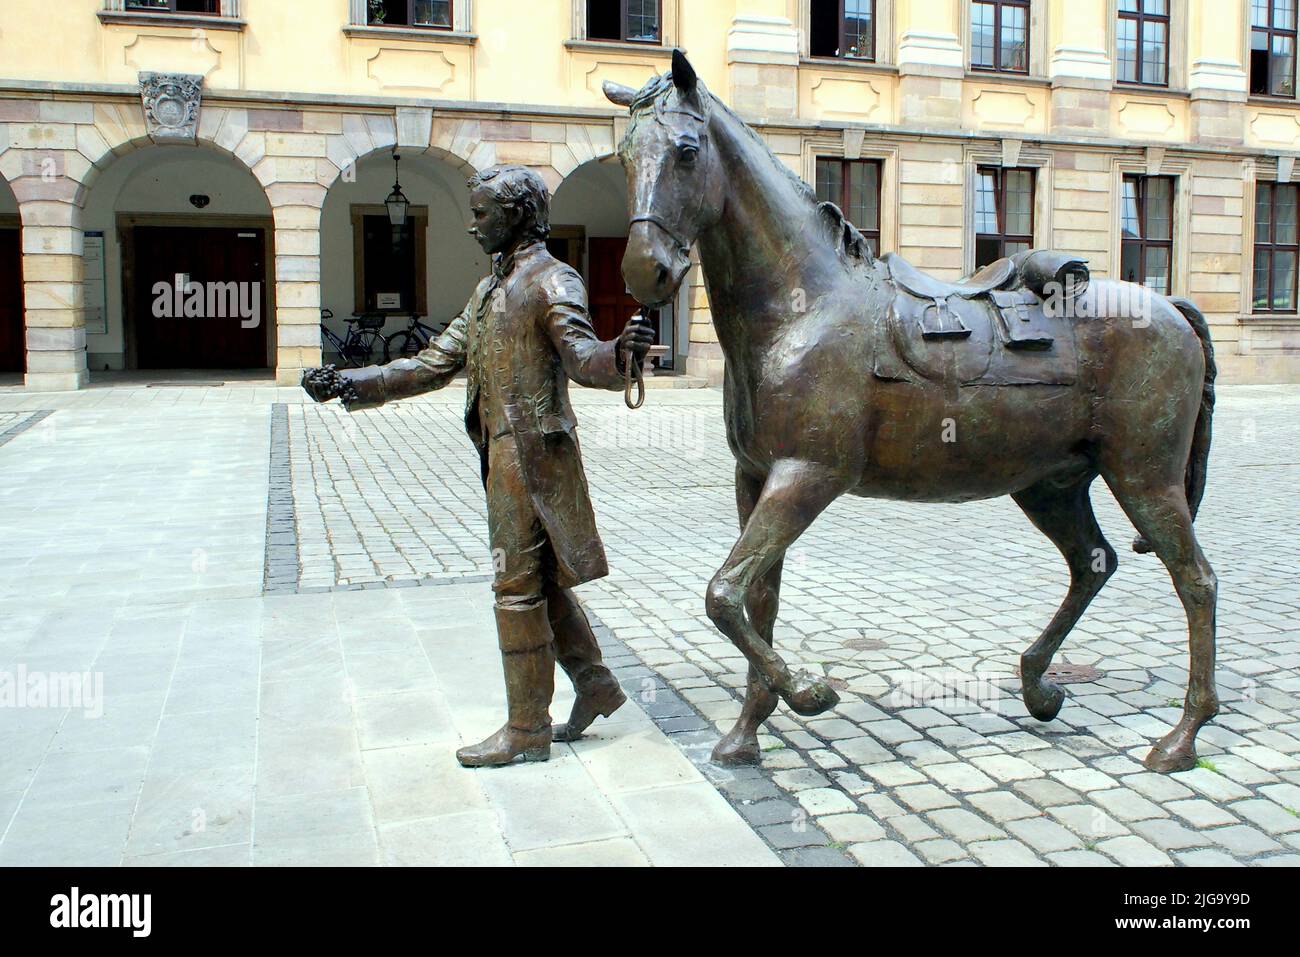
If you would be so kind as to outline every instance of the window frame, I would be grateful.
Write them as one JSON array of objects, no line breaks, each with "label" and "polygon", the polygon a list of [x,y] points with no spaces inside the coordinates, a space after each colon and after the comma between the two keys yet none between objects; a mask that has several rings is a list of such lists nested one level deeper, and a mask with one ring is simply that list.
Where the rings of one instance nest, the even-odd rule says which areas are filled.
[{"label": "window frame", "polygon": [[[1128,87],[1139,87],[1151,89],[1169,88],[1171,65],[1174,43],[1172,0],[1165,0],[1165,14],[1150,14],[1145,11],[1146,0],[1137,0],[1139,11],[1125,11],[1116,5],[1117,16],[1116,20],[1115,39],[1116,84]],[[1162,23],[1165,27],[1165,47],[1163,79],[1157,82],[1148,82],[1141,79],[1143,72],[1143,47],[1144,27],[1147,22]],[[1137,79],[1130,80],[1119,77],[1119,22],[1126,19],[1136,22],[1136,40],[1135,59]]]},{"label": "window frame", "polygon": [[[967,17],[970,54],[968,58],[968,67],[973,72],[1022,76],[1030,75],[1033,56],[1033,13],[1031,0],[970,0],[969,6],[971,10]],[[1025,14],[1025,68],[1021,70],[1003,68],[997,65],[1001,61],[1002,35],[1002,10],[1004,6],[1012,6],[1022,8]],[[977,4],[994,6],[994,39],[993,54],[994,66],[983,66],[974,64],[973,7]]]},{"label": "window frame", "polygon": [[[1249,96],[1264,97],[1284,101],[1297,99],[1297,73],[1300,69],[1300,22],[1289,31],[1273,27],[1273,20],[1275,11],[1274,0],[1268,0],[1268,27],[1258,27],[1254,25],[1250,16],[1248,0],[1248,16],[1246,36],[1247,87]],[[1289,37],[1292,42],[1293,59],[1291,83],[1292,93],[1254,92],[1251,88],[1250,62],[1252,50],[1253,35],[1258,32],[1265,34],[1268,39],[1268,61],[1271,67],[1273,36]],[[1293,11],[1293,22],[1300,20],[1300,4],[1297,4],[1297,9]],[[1267,69],[1266,85],[1271,87],[1271,69]]]},{"label": "window frame", "polygon": [[[1134,282],[1147,288],[1146,283],[1147,247],[1168,248],[1168,265],[1167,287],[1162,295],[1171,296],[1176,295],[1174,282],[1176,273],[1175,246],[1178,230],[1178,198],[1180,177],[1168,174],[1151,174],[1135,172],[1124,172],[1121,177],[1121,193],[1119,205],[1120,229],[1119,271],[1121,280]],[[1147,212],[1148,184],[1154,180],[1167,180],[1170,185],[1170,223],[1168,239],[1150,239],[1148,235]],[[1126,238],[1123,231],[1123,183],[1131,179],[1138,183],[1137,198],[1139,228],[1143,236],[1136,239]],[[1126,279],[1123,275],[1124,248],[1127,244],[1138,247],[1139,276],[1133,280]]]},{"label": "window frame", "polygon": [[[1300,220],[1300,184],[1271,181],[1256,181],[1256,203],[1254,208],[1258,210],[1258,190],[1266,187],[1271,190],[1269,233],[1268,242],[1258,242],[1258,220],[1257,213],[1252,224],[1252,246],[1253,252],[1250,275],[1250,315],[1295,315],[1300,308],[1300,230],[1300,221],[1296,227],[1297,234],[1295,243],[1281,244],[1276,241],[1277,215],[1277,196],[1279,188],[1290,188],[1296,190],[1298,215]],[[1274,252],[1291,252],[1295,257],[1296,266],[1293,270],[1293,281],[1291,293],[1291,305],[1286,308],[1278,308],[1272,305],[1274,282]],[[1256,306],[1254,285],[1257,265],[1261,250],[1268,256],[1268,305],[1264,307]]]},{"label": "window frame", "polygon": [[403,24],[394,24],[386,22],[374,22],[371,18],[372,14],[368,0],[364,8],[366,13],[364,25],[368,27],[379,28],[389,28],[423,30],[454,31],[456,24],[456,3],[452,0],[447,0],[448,6],[448,21],[447,25],[427,24],[417,24],[413,22],[415,18],[415,6],[416,0],[405,0],[407,12],[407,22]]},{"label": "window frame", "polygon": [[595,43],[619,43],[637,46],[664,46],[665,25],[663,0],[656,0],[656,14],[657,36],[654,40],[634,39],[628,37],[628,0],[619,0],[620,39],[592,37],[590,19],[587,9],[591,0],[583,0],[583,40]]},{"label": "window frame", "polygon": [[[879,40],[880,30],[879,26],[880,6],[879,0],[869,0],[871,7],[871,55],[867,57],[838,54],[829,56],[822,54],[814,54],[811,49],[812,13],[812,0],[807,3],[808,27],[808,54],[810,59],[829,62],[879,63]],[[847,0],[837,0],[838,8],[838,30],[837,49],[842,50],[846,48],[847,35],[846,31],[847,15],[846,6]]]},{"label": "window frame", "polygon": [[[875,256],[880,256],[881,252],[884,188],[884,160],[873,157],[861,157],[854,159],[848,159],[843,156],[820,154],[814,155],[814,191],[819,193],[816,172],[822,162],[839,164],[841,173],[840,196],[834,201],[844,215],[863,236],[867,240],[874,241]],[[876,223],[873,229],[867,229],[852,220],[849,215],[850,205],[849,201],[850,181],[849,170],[852,164],[870,164],[876,168]]]},{"label": "window frame", "polygon": [[217,9],[203,11],[177,10],[177,0],[167,0],[168,5],[166,9],[150,6],[138,6],[133,4],[148,2],[145,0],[124,0],[122,7],[123,12],[137,14],[150,14],[190,16],[220,17],[224,15],[222,0],[207,0],[207,5]]},{"label": "window frame", "polygon": [[[415,314],[428,317],[429,210],[427,206],[411,205],[407,213],[413,233],[415,278],[414,293],[416,301],[413,307],[383,313],[400,317]],[[387,208],[381,204],[351,204],[349,212],[353,244],[354,315],[381,312],[368,307],[365,268],[365,220],[369,217],[388,217]]]},{"label": "window frame", "polygon": [[[999,253],[992,263],[1007,257],[1006,246],[1007,242],[1024,243],[1029,251],[1034,248],[1034,238],[1037,225],[1037,191],[1038,185],[1037,168],[1029,166],[1002,166],[989,163],[981,163],[976,166],[976,200],[978,204],[978,177],[988,173],[995,174],[996,210],[999,233],[980,232],[977,227],[974,235],[975,269],[983,268],[978,261],[978,248],[981,239],[998,241]],[[1007,232],[1006,219],[1006,174],[1013,172],[1027,173],[1030,179],[1029,232],[1025,234]]]}]

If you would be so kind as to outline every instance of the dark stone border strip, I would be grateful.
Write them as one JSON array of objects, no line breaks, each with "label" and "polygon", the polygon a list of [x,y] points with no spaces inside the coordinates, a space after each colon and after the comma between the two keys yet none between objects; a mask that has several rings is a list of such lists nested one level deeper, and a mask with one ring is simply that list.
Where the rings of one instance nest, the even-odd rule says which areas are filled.
[{"label": "dark stone border strip", "polygon": [[291,589],[298,594],[319,594],[352,591],[425,587],[492,582],[493,574],[481,573],[453,576],[443,576],[436,573],[432,573],[419,578],[412,578],[317,586],[301,586]]},{"label": "dark stone border strip", "polygon": [[773,782],[772,772],[760,767],[722,768],[710,762],[712,750],[720,737],[712,723],[676,692],[665,678],[645,663],[588,609],[588,616],[604,652],[604,658],[629,697],[646,712],[659,729],[669,738],[788,867],[857,866],[855,862],[844,852],[812,821],[812,817]]},{"label": "dark stone border strip", "polygon": [[269,595],[297,591],[299,577],[298,547],[290,465],[288,411],[286,403],[274,403],[272,407],[270,427],[269,477],[266,525],[264,576],[263,592]]},{"label": "dark stone border strip", "polygon": [[[30,413],[0,434],[0,446],[7,443],[51,415],[54,410],[37,410]],[[25,414],[18,411],[19,416]]]}]

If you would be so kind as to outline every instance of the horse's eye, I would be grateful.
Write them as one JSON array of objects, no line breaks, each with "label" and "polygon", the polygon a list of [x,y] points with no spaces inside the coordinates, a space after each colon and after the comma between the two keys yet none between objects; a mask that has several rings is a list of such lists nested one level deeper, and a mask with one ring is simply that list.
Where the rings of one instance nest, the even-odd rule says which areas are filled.
[{"label": "horse's eye", "polygon": [[700,149],[696,146],[687,144],[679,147],[679,157],[682,162],[688,164],[694,163],[698,157]]}]

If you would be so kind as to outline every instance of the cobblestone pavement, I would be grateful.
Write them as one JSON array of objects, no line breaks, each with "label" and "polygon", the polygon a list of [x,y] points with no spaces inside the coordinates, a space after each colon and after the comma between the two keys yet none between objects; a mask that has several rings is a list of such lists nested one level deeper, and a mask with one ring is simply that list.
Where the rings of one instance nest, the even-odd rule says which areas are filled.
[{"label": "cobblestone pavement", "polygon": [[[775,641],[791,662],[827,674],[842,691],[835,711],[809,720],[780,707],[760,737],[766,773],[727,772],[702,763],[718,730],[686,735],[682,743],[764,837],[790,861],[869,864],[1300,864],[1300,588],[1295,578],[1300,450],[1300,387],[1222,388],[1207,493],[1197,528],[1220,580],[1218,675],[1224,711],[1200,736],[1201,768],[1168,777],[1145,772],[1140,759],[1178,716],[1186,674],[1186,629],[1182,610],[1159,560],[1130,552],[1131,528],[1101,482],[1092,492],[1101,525],[1120,554],[1120,568],[1063,647],[1057,663],[1095,666],[1103,676],[1071,686],[1059,719],[1044,724],[1028,717],[1018,697],[1017,662],[1064,596],[1067,574],[1059,555],[1007,499],[953,507],[842,499],[821,517],[788,555]],[[589,609],[707,721],[726,731],[738,714],[745,662],[703,613],[703,589],[736,538],[731,459],[723,434],[721,396],[715,391],[653,392],[644,410],[628,413],[615,396],[582,391],[576,397],[588,476],[613,571],[580,591]],[[476,457],[459,424],[464,392],[452,390],[351,418],[335,407],[290,406],[289,437],[303,590],[352,588],[490,574]]]}]

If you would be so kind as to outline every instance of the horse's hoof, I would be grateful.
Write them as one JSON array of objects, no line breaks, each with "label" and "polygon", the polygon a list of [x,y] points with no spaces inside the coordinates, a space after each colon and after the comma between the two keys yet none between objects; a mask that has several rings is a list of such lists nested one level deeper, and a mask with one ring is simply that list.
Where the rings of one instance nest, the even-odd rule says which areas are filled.
[{"label": "horse's hoof", "polygon": [[1144,761],[1144,765],[1147,769],[1157,773],[1170,773],[1189,770],[1197,766],[1198,762],[1195,746],[1195,736],[1202,722],[1189,722],[1185,719],[1155,745]]},{"label": "horse's hoof", "polygon": [[1147,554],[1152,553],[1153,549],[1149,542],[1143,536],[1139,535],[1134,538],[1132,545],[1132,549],[1135,553],[1142,554]]},{"label": "horse's hoof", "polygon": [[789,691],[782,696],[788,706],[799,715],[806,716],[813,716],[823,713],[836,705],[839,701],[839,696],[825,681],[816,679],[805,672],[800,672],[791,679]]},{"label": "horse's hoof", "polygon": [[711,758],[713,763],[724,766],[761,766],[761,757],[759,747],[756,738],[733,738],[729,734],[719,742],[713,750]]},{"label": "horse's hoof", "polygon": [[1065,691],[1057,684],[1050,681],[1040,680],[1037,692],[1030,690],[1032,686],[1027,685],[1023,696],[1028,710],[1033,717],[1040,721],[1047,722],[1054,720],[1059,714],[1065,699]]},{"label": "horse's hoof", "polygon": [[1194,749],[1186,747],[1170,751],[1164,750],[1162,746],[1158,745],[1153,748],[1144,761],[1144,766],[1149,770],[1156,773],[1167,774],[1194,769],[1198,762]]}]

